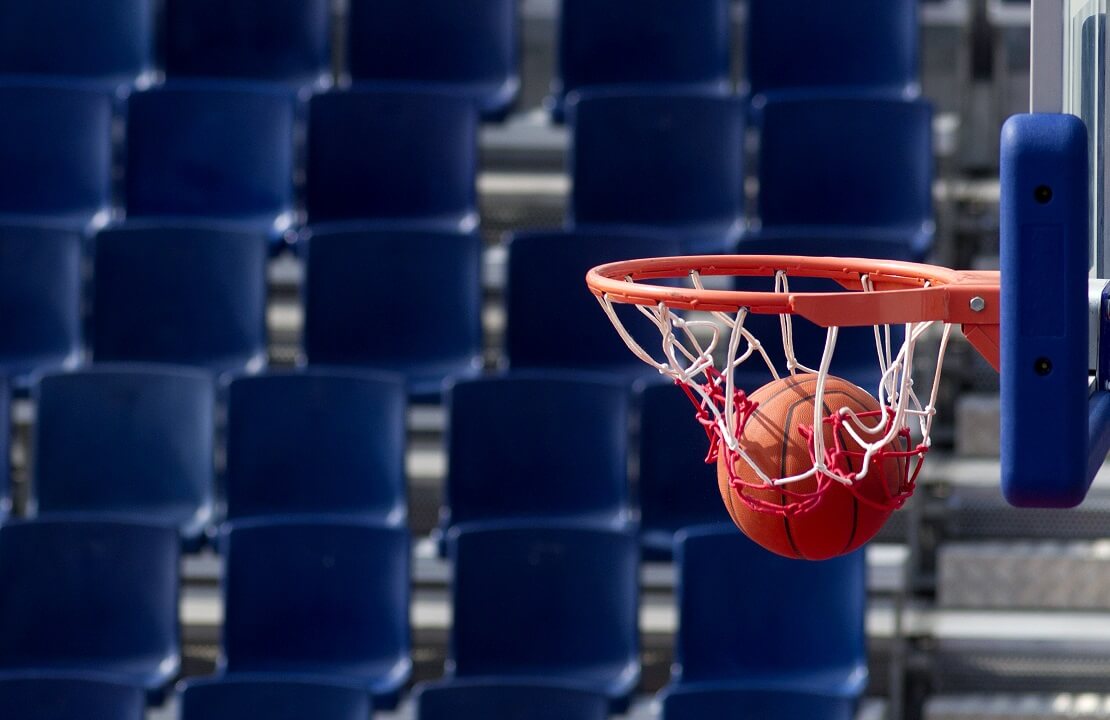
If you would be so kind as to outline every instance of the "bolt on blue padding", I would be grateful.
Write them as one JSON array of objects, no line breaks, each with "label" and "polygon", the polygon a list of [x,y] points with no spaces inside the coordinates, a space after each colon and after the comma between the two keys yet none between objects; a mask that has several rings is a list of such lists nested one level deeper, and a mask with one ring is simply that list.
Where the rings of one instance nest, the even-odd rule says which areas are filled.
[{"label": "bolt on blue padding", "polygon": [[242,720],[248,717],[257,717],[269,720],[366,720],[372,716],[370,695],[360,687],[317,679],[310,681],[283,675],[247,675],[195,678],[182,683],[180,695],[180,720]]},{"label": "bolt on blue padding", "polygon": [[226,475],[227,515],[229,519],[278,514],[334,513],[400,526],[407,516],[404,463],[407,397],[403,380],[397,376],[338,369],[313,369],[235,378],[228,388],[228,421],[226,447]]},{"label": "bolt on blue padding", "polygon": [[[676,540],[676,556],[679,578],[676,588],[679,620],[671,687],[707,682],[729,682],[755,689],[791,689],[858,699],[866,686],[868,674],[865,641],[866,563],[864,550],[821,562],[790,560],[764,550],[734,528],[716,525],[682,531]],[[737,598],[745,599],[741,608],[737,604]]]},{"label": "bolt on blue padding", "polygon": [[635,532],[602,529],[569,523],[531,521],[527,527],[472,525],[452,530],[447,541],[455,570],[452,588],[453,620],[447,669],[449,678],[513,677],[522,680],[556,682],[605,694],[618,713],[626,705],[640,678],[638,619],[639,553]]},{"label": "bolt on blue padding", "polygon": [[23,720],[86,720],[90,718],[101,718],[113,720],[143,720],[145,711],[145,697],[141,687],[93,677],[97,674],[45,673],[16,673],[11,676],[0,675],[0,704],[6,716]]},{"label": "bolt on blue padding", "polygon": [[276,673],[308,679],[322,678],[357,685],[373,695],[375,707],[392,709],[411,673],[409,614],[410,546],[408,531],[334,516],[301,517],[275,516],[266,519],[244,520],[226,524],[221,534],[221,549],[226,561],[224,593],[226,611],[220,669],[227,673]]},{"label": "bolt on blue padding", "polygon": [[354,0],[350,5],[347,27],[348,68],[353,81],[418,83],[443,92],[471,98],[487,119],[500,119],[506,114],[520,90],[519,56],[520,50],[518,3],[514,0],[472,0],[463,4],[453,0],[432,0],[417,4],[406,0]]},{"label": "bolt on blue padding", "polygon": [[155,522],[177,529],[188,546],[199,543],[213,515],[213,463],[214,391],[211,376],[200,370],[167,366],[107,365],[69,373],[46,374],[33,391],[38,410],[33,441],[33,505],[39,515],[90,513]]},{"label": "bolt on blue padding", "polygon": [[286,82],[294,86],[327,85],[331,78],[332,45],[331,4],[329,0],[240,0],[230,3],[225,0],[167,0],[165,10],[165,67],[168,78],[197,77],[231,79],[235,78]]},{"label": "bolt on blue padding", "polygon": [[744,213],[744,119],[747,104],[737,97],[694,93],[630,92],[626,90],[575,93],[567,111],[572,130],[569,158],[572,192],[568,218],[575,225],[620,225],[667,229],[682,239],[685,251],[695,254],[730,252],[731,244],[739,237]]},{"label": "bolt on blue padding", "polygon": [[28,226],[0,226],[0,373],[6,374],[16,387],[24,390],[34,372],[78,365],[82,355],[82,331],[80,318],[82,237],[77,231]]},{"label": "bolt on blue padding", "polygon": [[421,684],[415,690],[416,720],[489,720],[493,718],[527,718],[531,720],[606,720],[609,716],[609,702],[605,695],[580,688],[563,686],[553,682],[524,681],[503,677],[473,680],[451,680]]},{"label": "bolt on blue padding", "polygon": [[178,620],[179,578],[179,541],[173,528],[99,520],[61,518],[16,522],[0,528],[0,672],[80,673],[141,687],[154,697],[175,677],[180,667],[180,642]]}]

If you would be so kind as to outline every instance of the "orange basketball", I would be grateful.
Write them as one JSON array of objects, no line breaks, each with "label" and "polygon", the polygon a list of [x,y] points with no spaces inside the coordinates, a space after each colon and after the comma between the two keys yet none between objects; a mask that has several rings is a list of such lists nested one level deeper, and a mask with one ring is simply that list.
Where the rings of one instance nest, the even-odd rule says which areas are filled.
[{"label": "orange basketball", "polygon": [[[753,508],[736,495],[741,492],[750,499],[784,505],[791,499],[778,488],[768,487],[745,458],[735,457],[734,472],[743,482],[763,486],[732,488],[723,446],[718,458],[719,490],[734,522],[748,537],[770,551],[787,557],[812,560],[826,559],[853,551],[875,536],[893,511],[860,501],[848,487],[833,481],[813,506],[791,516]],[[775,479],[801,474],[813,466],[808,443],[799,426],[812,426],[817,375],[800,374],[767,384],[748,397],[758,405],[745,426],[739,445],[767,477]],[[889,496],[882,487],[885,482],[891,496],[901,491],[905,478],[905,457],[873,457],[873,466],[856,485],[856,493],[881,505]],[[823,417],[846,407],[857,413],[880,410],[879,402],[866,391],[844,379],[828,376],[825,386]],[[819,482],[816,476],[784,486],[794,492],[813,492]],[[863,450],[847,432],[840,430],[844,450],[859,452]],[[849,456],[847,471],[860,472],[863,459]],[[833,447],[833,427],[822,423],[826,446]],[[893,450],[906,450],[906,441],[896,437],[891,444]]]}]

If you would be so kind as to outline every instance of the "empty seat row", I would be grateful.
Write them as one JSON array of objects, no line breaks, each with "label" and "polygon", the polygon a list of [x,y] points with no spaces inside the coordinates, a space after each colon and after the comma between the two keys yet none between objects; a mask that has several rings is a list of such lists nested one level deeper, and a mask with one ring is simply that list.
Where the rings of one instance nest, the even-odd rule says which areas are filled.
[{"label": "empty seat row", "polygon": [[[356,81],[425,82],[477,100],[488,118],[504,117],[519,90],[517,7],[513,0],[484,0],[461,6],[449,0],[417,5],[400,0],[353,0],[343,21],[344,72]],[[559,23],[558,64],[549,105],[559,117],[567,94],[584,87],[643,85],[728,92],[731,87],[730,0],[710,0],[679,9],[666,0],[605,2],[562,0]],[[747,18],[748,36],[745,86],[754,94],[800,88],[855,86],[896,94],[917,94],[918,0],[895,0],[879,4],[863,0],[798,13],[775,0],[750,0]],[[308,85],[326,85],[333,77],[332,5],[326,0],[267,2],[244,0],[231,4],[208,0],[168,0],[164,13],[164,66],[167,77],[210,77],[271,80]],[[154,70],[157,14],[154,0],[114,0],[77,13],[63,0],[29,3],[7,0],[0,8],[6,20],[0,39],[0,73],[99,77],[114,83],[148,81]]]},{"label": "empty seat row", "polygon": [[[223,531],[220,548],[225,560],[223,631],[217,672],[233,679],[266,675],[305,680],[326,679],[360,688],[379,708],[393,708],[411,673],[409,540],[405,531],[349,520],[275,518],[235,523]],[[630,532],[565,525],[456,529],[452,534],[451,634],[446,678],[553,683],[601,694],[615,711],[624,708],[639,682],[638,548]],[[87,673],[144,689],[154,701],[180,671],[178,548],[172,531],[145,525],[74,519],[11,523],[0,529],[0,676]],[[764,552],[731,527],[693,530],[679,542],[679,628],[670,690],[798,690],[855,701],[866,684],[863,556],[858,553],[822,563],[799,563]]]}]

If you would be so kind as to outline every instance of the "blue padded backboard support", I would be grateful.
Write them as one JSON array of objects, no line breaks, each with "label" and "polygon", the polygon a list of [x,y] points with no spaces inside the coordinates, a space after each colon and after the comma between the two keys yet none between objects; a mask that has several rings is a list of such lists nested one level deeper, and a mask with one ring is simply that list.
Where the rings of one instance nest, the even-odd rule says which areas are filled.
[{"label": "blue padded backboard support", "polygon": [[1029,114],[1012,117],[1003,128],[1001,147],[1001,389],[1002,491],[1012,505],[1035,507],[1071,507],[1082,501],[1110,446],[1110,396],[1102,379],[1092,393],[1089,388],[1088,247],[1088,142],[1086,124],[1075,116],[1059,114]]}]

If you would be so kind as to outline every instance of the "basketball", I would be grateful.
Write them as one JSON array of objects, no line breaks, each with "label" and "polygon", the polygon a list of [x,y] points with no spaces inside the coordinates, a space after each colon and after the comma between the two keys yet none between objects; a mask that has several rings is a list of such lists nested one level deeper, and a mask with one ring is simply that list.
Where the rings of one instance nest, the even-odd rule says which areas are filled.
[{"label": "basketball", "polygon": [[[754,509],[736,494],[743,493],[748,499],[785,505],[791,498],[778,488],[732,488],[726,453],[722,450],[718,458],[718,480],[721,496],[734,522],[749,538],[774,553],[796,559],[821,560],[849,553],[870,540],[884,524],[893,510],[861,502],[848,487],[834,481],[812,507],[791,516]],[[740,447],[768,478],[778,479],[803,473],[813,465],[807,441],[800,428],[812,425],[817,375],[801,374],[768,383],[748,397],[757,405],[740,438]],[[872,470],[858,482],[856,493],[882,504],[889,495],[898,493],[905,478],[905,457],[875,458]],[[823,416],[845,408],[857,413],[881,410],[878,401],[864,389],[831,375],[826,379]],[[747,484],[765,483],[747,460],[735,457],[734,474]],[[817,476],[788,484],[789,491],[805,493],[817,489]],[[843,429],[839,440],[847,452],[862,452],[861,446]],[[848,472],[860,472],[862,458],[848,457]],[[828,448],[833,446],[832,427],[826,425],[822,428]],[[905,441],[895,438],[892,449],[904,450]]]}]

